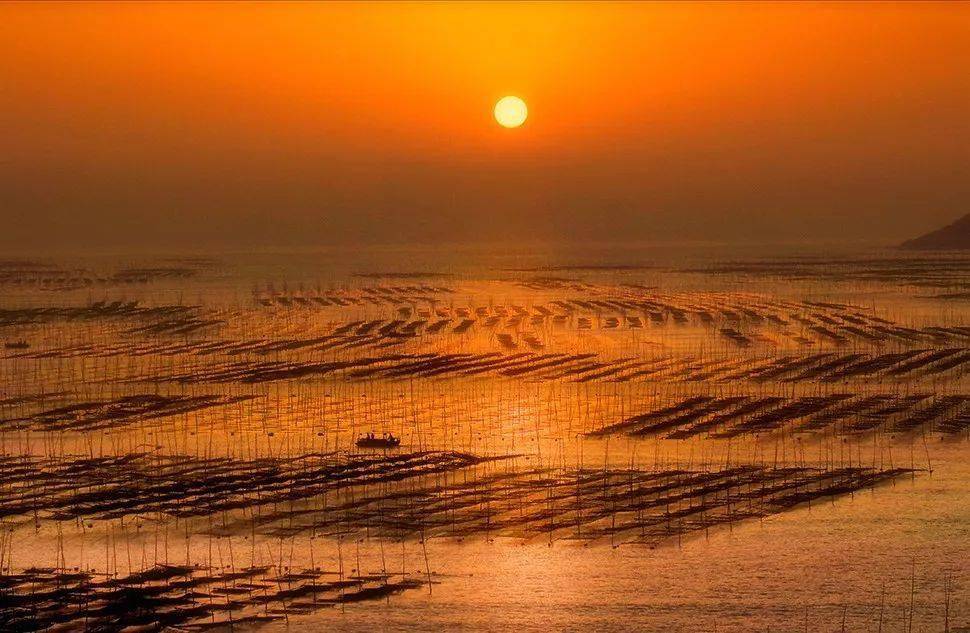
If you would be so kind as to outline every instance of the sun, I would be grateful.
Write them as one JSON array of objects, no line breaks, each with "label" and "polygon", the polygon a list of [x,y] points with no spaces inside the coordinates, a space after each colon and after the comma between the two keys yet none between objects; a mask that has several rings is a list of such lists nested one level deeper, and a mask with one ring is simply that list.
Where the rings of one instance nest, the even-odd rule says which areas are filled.
[{"label": "sun", "polygon": [[507,128],[515,128],[521,126],[525,121],[528,115],[528,109],[526,104],[521,98],[514,96],[505,96],[498,101],[494,108],[494,115],[497,122],[501,125]]}]

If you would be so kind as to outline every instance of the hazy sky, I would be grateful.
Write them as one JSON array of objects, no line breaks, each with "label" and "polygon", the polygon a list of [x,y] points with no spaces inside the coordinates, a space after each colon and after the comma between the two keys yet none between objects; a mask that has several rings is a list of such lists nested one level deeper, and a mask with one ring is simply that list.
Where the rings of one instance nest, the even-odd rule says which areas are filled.
[{"label": "hazy sky", "polygon": [[[0,4],[0,243],[2,247],[264,245],[492,240],[773,240],[867,238],[894,240],[938,226],[970,210],[970,4],[496,4],[178,4]],[[492,119],[493,102],[507,93],[523,97],[531,114],[523,128],[504,130]]]}]

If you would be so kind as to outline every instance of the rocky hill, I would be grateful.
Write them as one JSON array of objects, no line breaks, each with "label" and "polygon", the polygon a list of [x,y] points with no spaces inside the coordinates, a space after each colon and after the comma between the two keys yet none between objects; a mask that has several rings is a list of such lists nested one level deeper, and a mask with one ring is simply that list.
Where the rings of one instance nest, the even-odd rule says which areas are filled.
[{"label": "rocky hill", "polygon": [[906,241],[900,244],[900,248],[911,250],[959,250],[970,249],[970,213],[950,224],[926,234]]}]

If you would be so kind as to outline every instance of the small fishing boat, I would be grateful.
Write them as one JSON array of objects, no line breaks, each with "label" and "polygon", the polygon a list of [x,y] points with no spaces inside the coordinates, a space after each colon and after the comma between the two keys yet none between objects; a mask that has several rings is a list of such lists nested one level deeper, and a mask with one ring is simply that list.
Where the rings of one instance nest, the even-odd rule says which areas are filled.
[{"label": "small fishing boat", "polygon": [[18,341],[10,341],[5,343],[4,346],[7,349],[25,349],[29,348],[29,343],[23,339]]},{"label": "small fishing boat", "polygon": [[399,447],[400,443],[400,439],[395,437],[391,434],[385,434],[379,438],[373,433],[369,433],[358,438],[355,445],[359,448],[382,448],[386,449]]}]

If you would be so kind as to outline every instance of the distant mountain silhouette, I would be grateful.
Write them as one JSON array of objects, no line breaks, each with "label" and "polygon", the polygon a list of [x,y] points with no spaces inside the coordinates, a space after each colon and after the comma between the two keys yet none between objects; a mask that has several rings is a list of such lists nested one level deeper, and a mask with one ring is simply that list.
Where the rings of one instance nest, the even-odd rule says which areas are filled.
[{"label": "distant mountain silhouette", "polygon": [[900,248],[911,250],[959,250],[970,249],[970,214],[966,214],[951,224],[916,238],[908,240],[900,244]]}]

